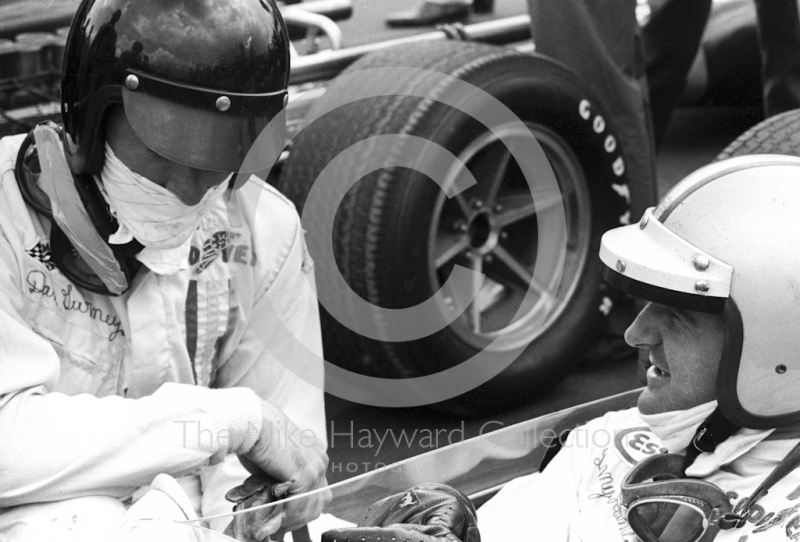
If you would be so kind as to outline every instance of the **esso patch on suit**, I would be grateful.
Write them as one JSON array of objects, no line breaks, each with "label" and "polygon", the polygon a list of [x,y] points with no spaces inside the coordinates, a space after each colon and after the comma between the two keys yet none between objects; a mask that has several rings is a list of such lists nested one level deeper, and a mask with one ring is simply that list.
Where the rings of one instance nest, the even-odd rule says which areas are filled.
[{"label": "esso patch on suit", "polygon": [[648,457],[669,451],[663,447],[656,436],[647,426],[625,429],[615,433],[614,442],[614,448],[618,455],[628,464],[633,465]]}]

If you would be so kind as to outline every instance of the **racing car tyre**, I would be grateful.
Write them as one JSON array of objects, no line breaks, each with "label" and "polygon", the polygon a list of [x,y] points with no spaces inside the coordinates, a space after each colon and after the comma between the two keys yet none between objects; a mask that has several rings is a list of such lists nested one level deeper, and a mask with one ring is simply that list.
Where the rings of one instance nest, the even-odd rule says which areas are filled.
[{"label": "racing car tyre", "polygon": [[[295,139],[277,184],[302,212],[307,194],[325,166],[346,148],[378,134],[410,134],[439,144],[466,164],[478,183],[450,200],[432,180],[407,167],[388,167],[365,176],[351,188],[337,210],[332,240],[337,264],[348,285],[365,300],[380,307],[398,309],[420,304],[440,289],[456,264],[487,274],[475,302],[448,327],[426,337],[399,343],[369,339],[351,331],[322,308],[325,359],[351,371],[386,378],[403,378],[431,374],[461,363],[485,348],[502,333],[512,347],[527,347],[508,368],[482,386],[433,407],[461,415],[478,414],[526,401],[556,384],[602,334],[612,295],[601,279],[598,251],[602,233],[629,220],[628,183],[621,140],[601,99],[575,74],[550,58],[487,45],[461,42],[435,42],[400,46],[368,54],[347,69],[346,74],[370,68],[396,66],[432,69],[475,85],[501,101],[526,125],[525,134],[514,133],[511,125],[490,130],[473,118],[436,100],[412,96],[422,81],[400,76],[391,92],[335,108],[304,127]],[[537,210],[545,213],[548,202],[534,200],[519,166],[497,135],[507,128],[509,138],[529,138],[534,134],[553,168],[562,195],[567,239],[558,250],[565,264],[540,277],[537,267]],[[358,90],[353,85],[370,85],[371,72],[347,84],[334,80],[310,112],[310,116]],[[524,296],[533,275],[541,282],[543,292],[535,303]],[[333,288],[326,277],[317,275],[318,289]],[[337,310],[357,310],[342,296]],[[358,147],[365,159],[374,148],[367,144]],[[540,303],[546,294],[551,304]],[[511,321],[518,310],[523,317]]]},{"label": "racing car tyre", "polygon": [[780,154],[800,156],[800,109],[796,109],[770,117],[757,124],[742,134],[726,147],[718,156],[716,161],[738,156],[754,154]]}]

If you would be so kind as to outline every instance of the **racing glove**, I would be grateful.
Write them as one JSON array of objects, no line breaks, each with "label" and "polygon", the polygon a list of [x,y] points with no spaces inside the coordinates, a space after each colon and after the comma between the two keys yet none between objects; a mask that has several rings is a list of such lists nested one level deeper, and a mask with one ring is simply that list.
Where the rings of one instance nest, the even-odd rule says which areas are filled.
[{"label": "racing glove", "polygon": [[[224,534],[241,542],[252,542],[268,540],[270,535],[279,529],[281,520],[280,515],[283,508],[279,505],[274,508],[264,511],[257,511],[252,514],[235,515]],[[225,497],[229,501],[235,503],[233,510],[240,511],[272,502],[281,495],[276,494],[276,482],[265,475],[260,474],[251,476],[241,485],[229,490]]]},{"label": "racing glove", "polygon": [[357,527],[333,529],[322,534],[322,542],[372,542],[393,540],[413,542],[480,542],[480,536],[477,525],[476,510],[470,500],[462,493],[449,486],[441,484],[423,484],[413,487],[405,492],[388,497],[373,504],[367,511],[364,518]]}]

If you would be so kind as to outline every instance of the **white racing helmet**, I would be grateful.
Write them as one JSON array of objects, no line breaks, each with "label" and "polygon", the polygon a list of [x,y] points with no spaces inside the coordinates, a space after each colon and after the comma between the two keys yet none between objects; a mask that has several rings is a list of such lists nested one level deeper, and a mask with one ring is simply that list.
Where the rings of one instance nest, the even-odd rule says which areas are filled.
[{"label": "white racing helmet", "polygon": [[657,303],[724,315],[726,338],[717,379],[717,398],[721,412],[737,426],[760,429],[775,427],[800,420],[800,158],[775,155],[751,155],[720,161],[697,170],[674,187],[655,208],[648,209],[638,224],[617,228],[603,235],[600,253],[606,279],[613,287]]}]

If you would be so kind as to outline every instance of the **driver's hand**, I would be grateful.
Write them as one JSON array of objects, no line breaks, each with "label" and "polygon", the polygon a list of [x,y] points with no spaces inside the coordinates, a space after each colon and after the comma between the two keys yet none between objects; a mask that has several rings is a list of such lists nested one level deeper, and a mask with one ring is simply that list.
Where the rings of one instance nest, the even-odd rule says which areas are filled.
[{"label": "driver's hand", "polygon": [[[327,486],[327,481],[325,477],[328,461],[323,442],[314,436],[296,430],[296,426],[279,410],[267,402],[262,400],[263,425],[260,436],[253,448],[239,458],[245,468],[257,477],[265,475],[278,482],[272,488],[272,493],[281,499],[304,493]],[[282,510],[276,518],[270,518],[270,528],[275,527],[275,531],[267,534],[267,529],[260,529],[261,534],[266,535],[279,531],[292,531],[301,527],[316,518],[330,499],[330,492],[326,490],[311,497],[298,499],[282,505]]]},{"label": "driver's hand", "polygon": [[370,542],[394,540],[413,542],[480,542],[480,534],[478,530],[475,508],[467,497],[453,488],[442,484],[422,484],[414,487],[407,491],[384,499],[373,504],[357,527],[336,529],[325,532],[322,537],[322,542],[333,542],[347,540]]},{"label": "driver's hand", "polygon": [[[240,542],[251,542],[267,540],[269,536],[279,530],[282,522],[282,505],[278,504],[267,509],[255,510],[250,513],[236,515],[226,529],[224,534],[235,539]],[[275,481],[270,479],[265,475],[252,475],[243,484],[232,489],[226,494],[226,499],[235,504],[234,511],[242,511],[275,501],[277,497],[273,492]]]}]

